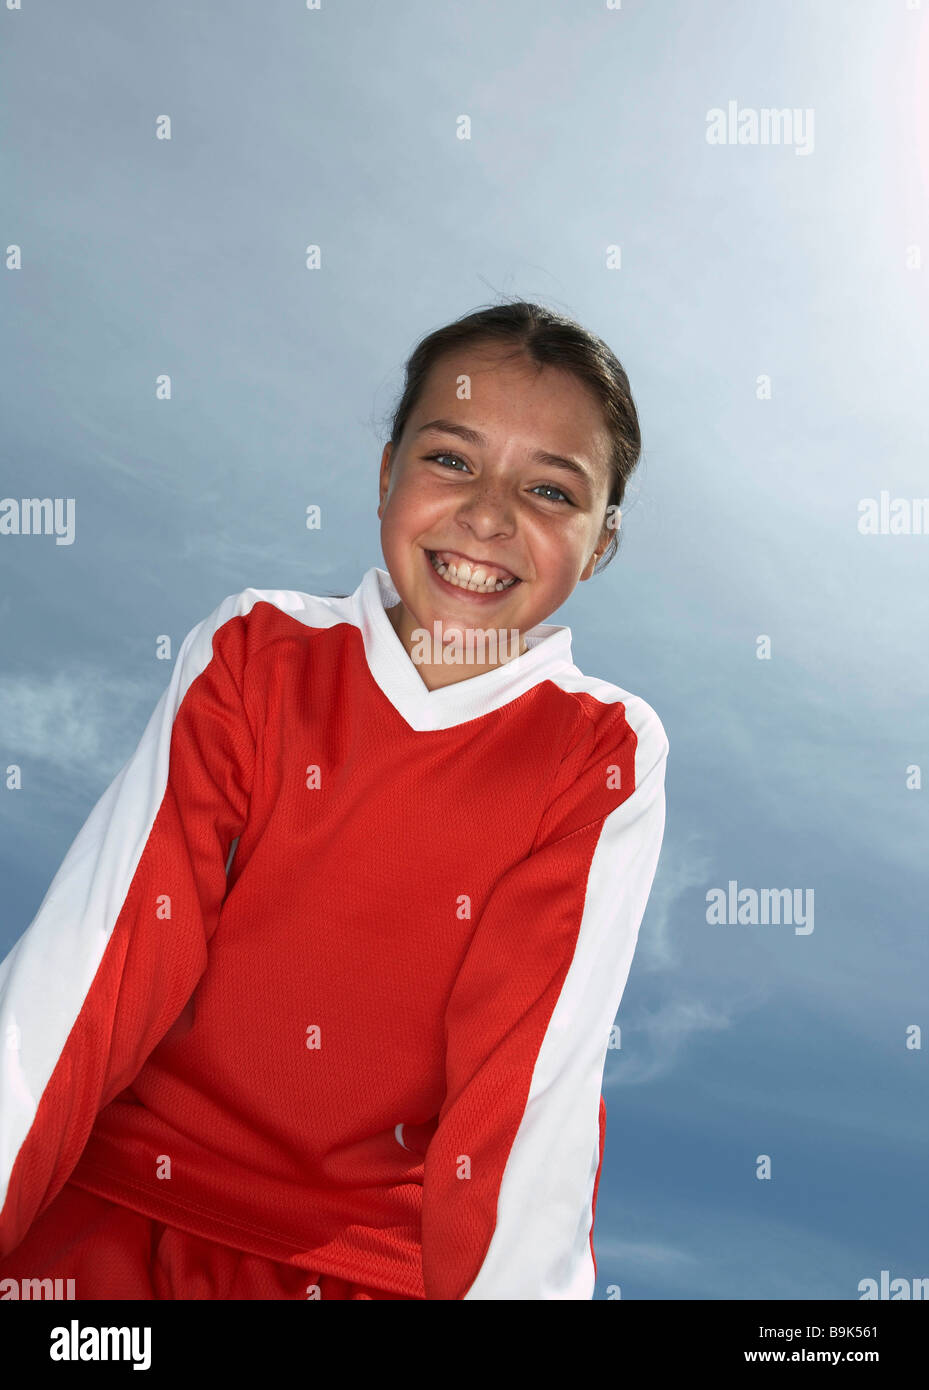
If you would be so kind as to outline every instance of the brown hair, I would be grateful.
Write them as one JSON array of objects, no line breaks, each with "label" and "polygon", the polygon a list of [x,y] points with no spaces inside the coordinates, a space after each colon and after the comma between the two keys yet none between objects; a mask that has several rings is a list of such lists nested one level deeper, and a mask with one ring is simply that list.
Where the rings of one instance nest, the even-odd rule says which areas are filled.
[{"label": "brown hair", "polygon": [[[433,366],[440,357],[461,348],[510,345],[506,358],[524,356],[539,366],[554,366],[574,374],[594,395],[601,407],[611,442],[610,460],[611,482],[607,506],[621,507],[629,479],[639,461],[641,446],[640,424],[625,369],[606,343],[574,320],[539,303],[515,299],[473,311],[423,337],[406,362],[404,387],[392,417],[390,442],[396,449]],[[599,573],[615,556],[619,544],[615,527],[610,542],[594,572]]]}]

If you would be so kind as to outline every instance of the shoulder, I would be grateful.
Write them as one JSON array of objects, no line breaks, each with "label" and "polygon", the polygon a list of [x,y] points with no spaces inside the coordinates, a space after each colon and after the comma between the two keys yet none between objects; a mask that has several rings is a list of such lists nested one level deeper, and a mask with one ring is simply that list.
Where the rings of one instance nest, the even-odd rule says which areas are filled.
[{"label": "shoulder", "polygon": [[575,710],[575,743],[586,740],[589,756],[599,760],[611,751],[633,753],[637,767],[645,770],[665,759],[669,751],[669,740],[661,719],[654,708],[647,700],[618,684],[602,678],[588,675],[572,664],[563,668],[551,678],[572,702]]},{"label": "shoulder", "polygon": [[311,594],[296,590],[247,588],[226,597],[186,635],[184,646],[193,654],[208,660],[210,652],[240,653],[243,658],[251,657],[272,642],[289,639],[306,640],[316,633],[343,624],[358,625],[352,597],[335,597]]}]

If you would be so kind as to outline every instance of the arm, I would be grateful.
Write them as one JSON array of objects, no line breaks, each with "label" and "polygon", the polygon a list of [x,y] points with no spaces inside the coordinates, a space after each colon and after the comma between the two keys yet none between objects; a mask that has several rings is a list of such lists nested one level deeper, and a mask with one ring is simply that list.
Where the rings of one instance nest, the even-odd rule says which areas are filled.
[{"label": "arm", "polygon": [[618,1011],[659,855],[665,820],[664,776],[669,742],[657,716],[645,703],[629,696],[618,745],[616,721],[593,739],[543,819],[531,854],[502,876],[482,913],[446,1009],[447,1092],[425,1159],[423,1199],[423,1271],[427,1299],[590,1299],[595,1281],[592,1234],[605,1128],[605,1110],[600,1091],[611,1026]]},{"label": "arm", "polygon": [[248,590],[226,600],[183,641],[167,689],[159,700],[135,751],[94,807],[63,860],[34,919],[0,965],[0,1256],[10,1253],[61,1189],[80,1159],[98,1111],[134,1080],[145,1060],[179,1016],[206,967],[208,943],[217,922],[226,887],[225,866],[231,843],[246,823],[255,745],[241,695],[248,634],[241,614],[250,605]]}]

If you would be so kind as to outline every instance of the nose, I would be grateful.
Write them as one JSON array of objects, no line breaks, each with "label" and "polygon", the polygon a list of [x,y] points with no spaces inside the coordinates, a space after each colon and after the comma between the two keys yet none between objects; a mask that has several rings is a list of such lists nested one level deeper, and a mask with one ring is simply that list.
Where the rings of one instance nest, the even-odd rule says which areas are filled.
[{"label": "nose", "polygon": [[483,539],[512,534],[514,523],[514,512],[513,503],[505,486],[500,481],[481,478],[467,489],[468,495],[462,499],[457,514],[458,520],[467,527],[477,536]]}]

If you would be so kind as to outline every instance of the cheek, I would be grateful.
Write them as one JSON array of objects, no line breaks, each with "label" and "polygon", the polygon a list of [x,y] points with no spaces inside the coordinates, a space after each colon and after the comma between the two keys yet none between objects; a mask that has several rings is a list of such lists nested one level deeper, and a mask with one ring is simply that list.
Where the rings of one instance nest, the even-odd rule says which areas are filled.
[{"label": "cheek", "polygon": [[386,532],[400,536],[414,537],[435,524],[436,519],[442,515],[441,500],[431,496],[428,488],[400,480],[387,499],[382,517],[382,526]]},{"label": "cheek", "polygon": [[531,549],[540,573],[555,587],[567,585],[573,587],[577,570],[581,566],[586,538],[579,533],[575,534],[566,528],[535,527],[530,541]]}]

